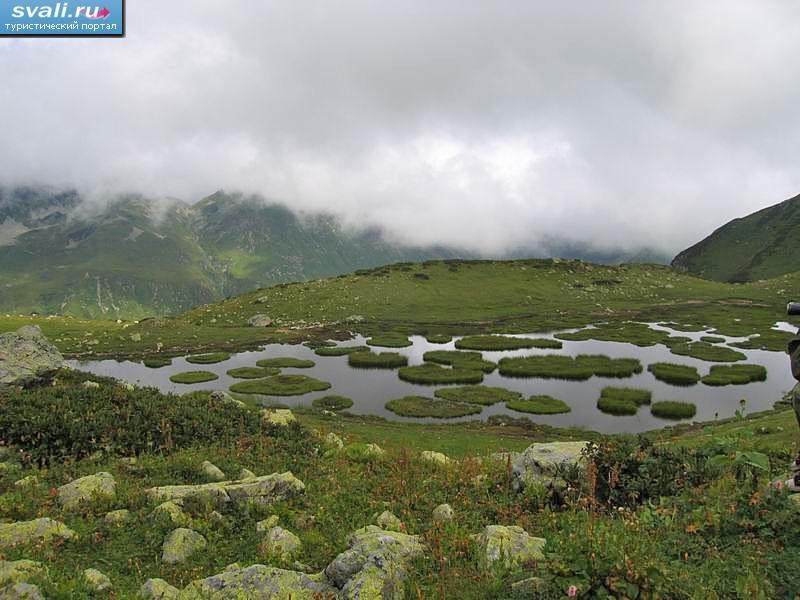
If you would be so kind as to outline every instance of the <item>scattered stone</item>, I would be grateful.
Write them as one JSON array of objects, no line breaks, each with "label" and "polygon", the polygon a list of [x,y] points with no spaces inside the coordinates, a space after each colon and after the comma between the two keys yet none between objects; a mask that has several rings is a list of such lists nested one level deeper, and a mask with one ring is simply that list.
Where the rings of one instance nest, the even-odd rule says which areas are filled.
[{"label": "scattered stone", "polygon": [[264,409],[262,412],[262,419],[266,422],[274,425],[287,426],[291,423],[297,420],[290,409]]},{"label": "scattered stone", "polygon": [[215,390],[210,393],[210,398],[218,402],[223,403],[228,403],[235,404],[241,407],[245,407],[248,405],[246,403],[240,400],[235,399],[227,392],[220,390]]},{"label": "scattered stone", "polygon": [[0,559],[0,588],[9,585],[26,581],[29,577],[40,574],[44,571],[43,565],[39,562],[28,560],[6,561]]},{"label": "scattered stone", "polygon": [[267,327],[271,325],[273,321],[267,315],[263,314],[256,314],[249,318],[247,322],[249,326],[254,327]]},{"label": "scattered stone", "polygon": [[80,478],[58,488],[57,500],[62,507],[67,510],[73,510],[79,508],[82,504],[99,500],[109,500],[114,498],[116,483],[113,476],[105,471]]},{"label": "scattered stone", "polygon": [[452,508],[448,503],[438,505],[433,511],[432,516],[434,522],[441,523],[452,521],[454,517],[454,512]]},{"label": "scattered stone", "polygon": [[490,564],[500,561],[506,566],[510,567],[532,561],[544,560],[543,548],[546,542],[545,538],[540,538],[529,536],[522,527],[512,526],[488,525],[483,532],[472,537],[482,548],[486,561]]},{"label": "scattered stone", "polygon": [[442,453],[433,451],[422,451],[419,457],[423,460],[445,466],[453,462],[449,457]]},{"label": "scattered stone", "polygon": [[209,480],[217,482],[224,481],[227,479],[225,473],[210,461],[206,460],[201,465],[201,471]]},{"label": "scattered stone", "polygon": [[377,526],[384,530],[391,531],[403,531],[403,526],[402,521],[394,514],[387,510],[382,513],[377,517],[376,522]]},{"label": "scattered stone", "polygon": [[151,488],[144,491],[153,500],[176,500],[190,498],[196,498],[224,503],[231,502],[239,506],[246,506],[251,503],[263,506],[268,506],[276,502],[287,500],[305,493],[305,484],[288,471],[280,474],[273,474],[240,481],[233,481],[195,485],[180,485]]},{"label": "scattered stone", "polygon": [[102,592],[112,588],[112,583],[108,576],[107,576],[97,569],[90,568],[83,571],[84,579],[88,587],[98,592]]},{"label": "scattered stone", "polygon": [[21,328],[16,331],[0,335],[0,390],[20,385],[24,385],[44,378],[62,367],[64,361],[63,357],[56,347],[47,340],[38,327],[29,325]]},{"label": "scattered stone", "polygon": [[26,477],[15,482],[14,486],[19,488],[32,487],[38,485],[39,481],[35,475],[31,475]]},{"label": "scattered stone", "polygon": [[259,522],[256,525],[256,529],[258,533],[266,532],[274,527],[278,524],[279,520],[278,515],[273,515]]},{"label": "scattered stone", "polygon": [[123,524],[131,520],[131,514],[129,510],[125,509],[122,509],[109,512],[104,516],[104,521],[108,524],[114,525],[118,525]]},{"label": "scattered stone", "polygon": [[61,522],[45,517],[29,521],[0,524],[0,547],[4,547],[41,541],[48,541],[56,538],[64,540],[72,538],[76,533]]},{"label": "scattered stone", "polygon": [[342,449],[344,447],[344,443],[340,437],[336,433],[330,432],[324,437],[323,441],[326,446],[333,449],[338,450]]},{"label": "scattered stone", "polygon": [[261,546],[264,553],[269,556],[274,556],[285,562],[291,560],[302,549],[302,543],[299,537],[293,533],[278,526],[274,526],[267,531]]},{"label": "scattered stone", "polygon": [[186,561],[190,556],[206,547],[207,543],[206,539],[200,534],[190,529],[182,528],[178,528],[171,532],[164,541],[162,548],[162,561],[168,564],[174,564]]},{"label": "scattered stone", "polygon": [[185,526],[191,523],[191,518],[182,511],[182,500],[178,500],[174,501],[167,501],[157,506],[150,515],[157,518],[161,517],[167,519],[172,523],[179,526]]},{"label": "scattered stone", "polygon": [[178,589],[172,586],[162,579],[155,578],[153,579],[148,579],[139,589],[138,597],[147,600],[177,600],[180,592]]},{"label": "scattered stone", "polygon": [[329,584],[324,574],[311,575],[257,564],[243,569],[232,569],[208,578],[194,581],[180,593],[179,600],[225,600],[233,598],[246,598],[250,600],[313,600],[317,598],[335,598],[338,590]]},{"label": "scattered stone", "polygon": [[82,383],[82,387],[83,387],[87,389],[96,389],[100,388],[100,384],[97,382],[89,380],[87,380]]},{"label": "scattered stone", "polygon": [[524,451],[512,457],[512,486],[517,490],[533,484],[546,484],[560,481],[558,472],[566,466],[576,466],[581,469],[585,469],[585,459],[582,453],[589,443],[585,441],[572,442],[534,443]]},{"label": "scattered stone", "polygon": [[239,480],[253,479],[257,477],[253,472],[243,467],[240,471],[239,476]]},{"label": "scattered stone", "polygon": [[21,582],[0,589],[0,600],[44,600],[44,597],[36,585]]}]

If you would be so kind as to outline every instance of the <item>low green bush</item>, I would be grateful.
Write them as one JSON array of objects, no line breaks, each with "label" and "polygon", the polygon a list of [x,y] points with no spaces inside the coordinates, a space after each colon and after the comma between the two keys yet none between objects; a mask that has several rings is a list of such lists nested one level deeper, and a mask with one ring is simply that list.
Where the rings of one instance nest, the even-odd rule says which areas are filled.
[{"label": "low green bush", "polygon": [[648,365],[648,371],[652,373],[655,378],[664,382],[679,386],[689,386],[694,385],[701,379],[697,369],[691,366],[671,363],[658,362]]},{"label": "low green bush", "polygon": [[419,396],[409,396],[402,398],[386,402],[386,409],[401,416],[412,417],[453,418],[481,413],[482,407],[472,404],[467,404]]},{"label": "low green bush", "polygon": [[552,378],[571,380],[586,380],[593,376],[622,378],[631,376],[642,371],[641,363],[636,359],[619,358],[615,359],[602,355],[579,355],[575,357],[559,355],[535,355],[523,357],[509,357],[501,359],[499,363],[499,370],[502,375],[513,377],[529,377]]},{"label": "low green bush", "polygon": [[635,415],[638,411],[639,405],[634,401],[611,397],[600,397],[597,402],[597,407],[600,411],[605,413],[619,416],[626,415]]},{"label": "low green bush", "polygon": [[143,360],[143,363],[145,367],[151,368],[155,369],[171,365],[172,363],[172,358],[156,357],[150,357]]},{"label": "low green bush", "polygon": [[404,335],[400,334],[384,334],[382,335],[377,335],[372,337],[367,340],[367,344],[370,346],[397,348],[412,346],[412,342]]},{"label": "low green bush", "polygon": [[465,384],[482,382],[484,375],[482,371],[476,370],[457,368],[447,368],[434,364],[428,363],[428,364],[406,367],[401,368],[398,373],[400,379],[413,383],[424,384],[454,384],[458,383]]},{"label": "low green bush", "polygon": [[311,360],[295,358],[293,357],[278,357],[272,358],[258,360],[256,363],[259,367],[270,368],[311,368],[315,366],[315,362]]},{"label": "low green bush", "polygon": [[650,390],[634,388],[624,387],[606,386],[601,391],[601,398],[611,398],[635,403],[637,405],[650,404],[652,397],[652,393]]},{"label": "low green bush", "polygon": [[557,340],[542,338],[526,338],[497,335],[477,335],[464,337],[456,341],[455,346],[459,349],[485,351],[497,351],[536,348],[551,349],[561,349],[563,345]]},{"label": "low green bush", "polygon": [[436,350],[425,352],[423,356],[424,361],[432,362],[451,366],[464,369],[480,370],[488,373],[494,371],[497,367],[496,363],[483,359],[480,352],[462,351]]},{"label": "low green bush", "polygon": [[431,334],[426,336],[426,340],[430,343],[435,344],[444,344],[448,343],[452,341],[452,336],[445,334]]},{"label": "low green bush", "polygon": [[227,360],[232,356],[227,352],[216,352],[218,353],[213,353],[194,355],[186,357],[186,361],[193,364],[215,364]]},{"label": "low green bush", "polygon": [[388,352],[375,353],[370,351],[353,353],[348,356],[348,365],[355,368],[381,368],[390,369],[407,366],[408,362],[408,358],[398,353]]},{"label": "low green bush", "polygon": [[682,419],[694,417],[696,413],[696,404],[677,401],[661,401],[651,404],[651,413],[655,416],[670,419]]},{"label": "low green bush", "polygon": [[257,394],[279,396],[287,396],[300,395],[316,391],[323,391],[330,388],[331,384],[304,375],[288,374],[283,374],[261,379],[257,379],[234,384],[229,388],[233,392],[248,394]]},{"label": "low green bush", "polygon": [[353,406],[353,400],[344,396],[338,395],[327,395],[327,396],[316,398],[312,401],[312,405],[316,408],[332,411],[338,411],[347,409]]},{"label": "low green bush", "polygon": [[13,390],[0,396],[0,441],[6,445],[15,445],[23,449],[28,459],[45,465],[52,460],[79,459],[100,451],[121,455],[137,455],[144,452],[159,452],[200,444],[231,443],[242,435],[257,434],[263,430],[258,413],[235,404],[212,400],[207,392],[183,395],[163,394],[154,388],[136,388],[129,390],[117,385],[101,384],[100,388],[85,388],[81,386],[44,386],[23,390]]},{"label": "low green bush", "polygon": [[370,350],[369,346],[337,346],[333,347],[325,347],[317,348],[313,351],[319,356],[328,357],[336,357],[343,356],[357,352],[362,352]]},{"label": "low green bush", "polygon": [[496,387],[491,387],[480,385],[470,385],[466,386],[436,389],[434,395],[439,398],[456,402],[488,406],[503,402],[513,401],[521,399],[523,395],[518,392]]},{"label": "low green bush", "polygon": [[732,362],[747,359],[746,355],[730,348],[722,346],[718,346],[705,342],[681,343],[670,347],[670,351],[674,354],[684,356],[688,356],[711,362]]},{"label": "low green bush", "polygon": [[708,375],[704,376],[701,380],[705,385],[714,386],[737,385],[741,385],[753,382],[766,380],[767,376],[767,372],[766,368],[760,365],[750,364],[738,364],[736,365],[716,365],[712,366]]},{"label": "low green bush", "polygon": [[216,374],[208,371],[187,371],[170,376],[170,382],[182,384],[191,384],[202,383],[216,380],[220,377]]},{"label": "low green bush", "polygon": [[279,374],[280,370],[277,368],[249,367],[240,367],[238,368],[231,369],[226,372],[230,377],[242,379],[255,379],[262,378]]},{"label": "low green bush", "polygon": [[572,409],[563,401],[547,395],[534,395],[527,399],[522,399],[510,400],[506,402],[506,407],[514,411],[541,415],[567,413]]}]

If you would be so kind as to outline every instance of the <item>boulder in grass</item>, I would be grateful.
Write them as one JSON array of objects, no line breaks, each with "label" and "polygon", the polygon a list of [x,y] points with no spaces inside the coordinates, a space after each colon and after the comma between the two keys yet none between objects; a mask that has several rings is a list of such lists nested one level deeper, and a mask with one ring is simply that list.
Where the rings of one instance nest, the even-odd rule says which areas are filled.
[{"label": "boulder in grass", "polygon": [[207,546],[207,541],[202,535],[190,529],[182,528],[178,528],[170,533],[165,540],[162,547],[162,561],[168,564],[174,564],[184,562],[194,554]]},{"label": "boulder in grass", "polygon": [[0,335],[0,391],[19,385],[25,385],[47,377],[62,367],[64,362],[63,357],[56,347],[49,342],[37,326],[24,326],[16,331]]},{"label": "boulder in grass", "polygon": [[115,497],[116,482],[111,474],[106,472],[102,472],[80,478],[58,488],[57,501],[65,510],[74,510],[86,503],[90,503],[99,500],[109,500]]},{"label": "boulder in grass", "polygon": [[546,539],[531,536],[520,527],[514,526],[489,525],[485,527],[484,531],[472,537],[479,545],[486,561],[489,565],[500,561],[505,567],[511,567],[544,559],[543,549],[546,543]]}]

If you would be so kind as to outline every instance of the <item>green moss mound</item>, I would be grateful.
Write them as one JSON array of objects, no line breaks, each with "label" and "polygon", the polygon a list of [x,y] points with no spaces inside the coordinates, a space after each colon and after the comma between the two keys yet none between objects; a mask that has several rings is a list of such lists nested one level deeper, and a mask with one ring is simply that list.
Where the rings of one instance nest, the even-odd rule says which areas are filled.
[{"label": "green moss mound", "polygon": [[633,415],[637,413],[639,406],[636,402],[612,397],[601,397],[597,402],[597,408],[603,413],[619,416],[624,416]]},{"label": "green moss mound", "polygon": [[693,417],[696,413],[696,405],[692,403],[673,401],[662,401],[651,404],[651,413],[655,416],[668,419],[684,419]]},{"label": "green moss mound", "polygon": [[659,363],[654,363],[648,366],[648,370],[653,374],[656,379],[673,385],[682,386],[689,386],[694,385],[701,379],[697,369],[692,366],[661,362]]},{"label": "green moss mound", "polygon": [[551,378],[570,380],[586,380],[593,376],[623,378],[642,372],[642,366],[638,359],[613,359],[604,355],[579,355],[575,357],[558,355],[540,355],[536,356],[502,358],[499,364],[500,374],[511,377],[528,377]]},{"label": "green moss mound", "polygon": [[434,385],[437,384],[453,384],[460,383],[465,384],[482,382],[484,375],[482,371],[476,370],[457,368],[447,368],[431,363],[422,365],[401,368],[398,373],[400,379],[413,383]]},{"label": "green moss mound", "polygon": [[530,339],[499,335],[478,335],[474,336],[467,336],[456,341],[455,346],[459,349],[485,351],[497,351],[536,348],[551,349],[559,349],[563,347],[562,343],[556,340],[541,338]]},{"label": "green moss mound", "polygon": [[332,411],[336,411],[345,410],[353,406],[354,403],[352,399],[339,395],[328,395],[323,397],[317,398],[312,401],[312,405],[316,408]]},{"label": "green moss mound", "polygon": [[390,369],[407,366],[408,362],[408,358],[398,353],[388,352],[375,353],[370,351],[362,352],[353,353],[348,356],[348,363],[351,367],[358,368],[377,368]]},{"label": "green moss mound", "polygon": [[561,333],[554,335],[558,339],[570,341],[582,341],[595,340],[628,343],[643,347],[652,346],[659,343],[667,344],[670,339],[669,333],[653,329],[644,323],[622,323],[620,324],[601,324],[594,327],[582,329],[578,331]]},{"label": "green moss mound", "polygon": [[227,373],[230,377],[242,379],[256,379],[276,375],[281,371],[276,368],[246,367],[241,367],[228,370]]},{"label": "green moss mound", "polygon": [[672,346],[669,350],[674,354],[684,356],[688,356],[711,362],[733,362],[746,359],[746,355],[742,353],[727,347],[716,346],[706,342],[692,342],[679,344]]},{"label": "green moss mound", "polygon": [[[786,351],[788,342],[794,337],[794,334],[785,331],[770,329],[766,329],[746,340],[730,344],[733,347],[745,349],[757,349],[771,351]],[[746,335],[750,332],[742,332]]]},{"label": "green moss mound", "polygon": [[426,340],[430,343],[435,344],[444,344],[448,343],[452,341],[452,336],[445,334],[431,334],[426,336]]},{"label": "green moss mound", "polygon": [[326,347],[316,348],[314,351],[316,355],[326,357],[334,357],[345,356],[357,352],[362,352],[371,350],[368,346],[338,346],[334,347]]},{"label": "green moss mound", "polygon": [[143,359],[143,363],[145,367],[156,369],[171,365],[173,360],[170,358],[154,357]]},{"label": "green moss mound", "polygon": [[523,399],[511,400],[506,402],[506,407],[514,411],[541,415],[567,413],[572,409],[563,401],[547,395],[534,395],[527,399]]},{"label": "green moss mound", "polygon": [[311,360],[291,357],[278,357],[276,358],[271,358],[258,360],[256,363],[259,367],[268,368],[311,368],[315,366],[315,362]]},{"label": "green moss mound", "polygon": [[652,393],[650,390],[635,388],[608,386],[601,389],[601,398],[615,399],[628,402],[632,402],[637,405],[650,404],[652,397]]},{"label": "green moss mound", "polygon": [[383,335],[376,335],[366,341],[369,346],[397,348],[407,347],[412,345],[412,343],[406,336],[399,334],[385,334]]},{"label": "green moss mound", "polygon": [[400,416],[411,417],[454,418],[480,413],[482,408],[473,404],[466,404],[440,399],[436,399],[420,396],[409,396],[402,398],[386,402],[386,409]]},{"label": "green moss mound", "polygon": [[509,390],[503,388],[478,385],[470,385],[466,386],[439,389],[434,392],[434,395],[439,398],[455,402],[488,406],[502,402],[506,402],[518,400],[522,398],[522,394],[518,392]]},{"label": "green moss mound", "polygon": [[494,371],[497,367],[496,363],[483,359],[480,352],[461,351],[435,350],[426,352],[423,354],[423,360],[440,364],[448,365],[459,368],[475,370],[480,370],[488,373]]},{"label": "green moss mound", "polygon": [[193,384],[207,382],[216,380],[220,377],[214,373],[207,371],[187,371],[170,376],[170,382],[182,384]]},{"label": "green moss mound", "polygon": [[717,344],[726,342],[724,337],[706,335],[708,336],[701,336],[700,341],[705,342],[711,344]]},{"label": "green moss mound", "polygon": [[234,384],[229,388],[233,392],[248,394],[257,394],[277,396],[289,396],[300,395],[316,391],[323,391],[329,389],[331,384],[304,375],[288,374],[282,374],[266,378],[247,381]]},{"label": "green moss mound", "polygon": [[218,353],[213,353],[194,355],[186,357],[186,361],[193,364],[214,364],[228,360],[231,356],[231,354],[227,352],[216,352]]},{"label": "green moss mound", "polygon": [[736,365],[716,365],[712,366],[708,375],[704,376],[701,380],[705,385],[714,386],[739,385],[766,380],[767,376],[767,372],[766,368],[760,365],[750,364],[738,364]]}]

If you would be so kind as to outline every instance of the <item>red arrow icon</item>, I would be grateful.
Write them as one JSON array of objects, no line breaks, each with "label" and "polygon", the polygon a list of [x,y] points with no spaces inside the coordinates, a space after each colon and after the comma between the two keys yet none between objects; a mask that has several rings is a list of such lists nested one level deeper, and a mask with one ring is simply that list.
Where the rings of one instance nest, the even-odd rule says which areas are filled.
[{"label": "red arrow icon", "polygon": [[111,14],[109,10],[105,7],[103,7],[102,10],[98,11],[94,16],[88,16],[87,14],[87,18],[92,19],[105,19]]}]

